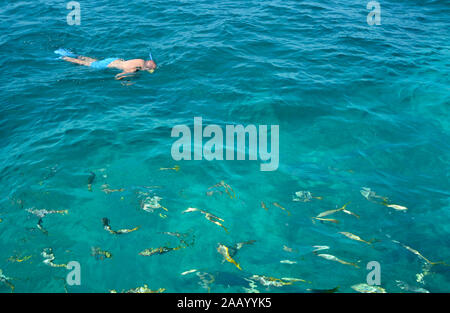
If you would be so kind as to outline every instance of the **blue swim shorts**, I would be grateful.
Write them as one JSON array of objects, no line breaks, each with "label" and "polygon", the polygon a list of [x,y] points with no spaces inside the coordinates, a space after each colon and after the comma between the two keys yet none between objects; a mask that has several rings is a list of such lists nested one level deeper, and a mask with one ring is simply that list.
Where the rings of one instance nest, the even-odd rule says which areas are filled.
[{"label": "blue swim shorts", "polygon": [[90,64],[90,68],[91,67],[95,69],[106,69],[110,63],[114,62],[116,60],[120,58],[108,58],[98,61],[96,61]]}]

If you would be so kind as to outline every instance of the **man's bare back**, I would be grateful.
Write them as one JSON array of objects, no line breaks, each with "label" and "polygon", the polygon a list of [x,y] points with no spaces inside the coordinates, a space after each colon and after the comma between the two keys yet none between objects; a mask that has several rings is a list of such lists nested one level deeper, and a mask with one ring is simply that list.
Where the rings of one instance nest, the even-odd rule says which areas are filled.
[{"label": "man's bare back", "polygon": [[[127,60],[119,59],[114,61],[107,66],[110,68],[116,68],[122,70],[123,72],[116,75],[116,79],[120,79],[132,73],[136,72],[140,70],[144,70],[153,71],[156,67],[156,63],[152,60],[146,61],[142,59],[135,59]],[[120,76],[120,78],[117,77]]]}]

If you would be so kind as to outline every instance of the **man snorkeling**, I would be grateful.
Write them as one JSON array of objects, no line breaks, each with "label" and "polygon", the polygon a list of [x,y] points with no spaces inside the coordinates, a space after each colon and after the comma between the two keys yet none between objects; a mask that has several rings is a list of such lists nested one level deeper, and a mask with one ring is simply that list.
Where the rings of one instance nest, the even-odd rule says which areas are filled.
[{"label": "man snorkeling", "polygon": [[143,70],[147,71],[151,73],[156,69],[156,63],[153,61],[151,53],[149,53],[149,60],[137,59],[126,60],[115,57],[113,58],[108,58],[101,60],[99,60],[85,56],[77,55],[66,49],[61,48],[53,52],[59,55],[61,55],[61,59],[69,62],[86,66],[89,66],[95,69],[100,69],[115,68],[123,71],[114,77],[118,80],[122,79],[137,72],[138,71]]}]

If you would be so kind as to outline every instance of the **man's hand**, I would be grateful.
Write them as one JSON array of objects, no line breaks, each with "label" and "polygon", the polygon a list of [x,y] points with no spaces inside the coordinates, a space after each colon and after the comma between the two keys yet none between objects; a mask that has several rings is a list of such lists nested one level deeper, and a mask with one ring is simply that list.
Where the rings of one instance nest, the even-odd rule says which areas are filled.
[{"label": "man's hand", "polygon": [[116,75],[115,74],[115,79],[118,80],[120,80],[124,78],[134,74],[136,72],[134,71],[123,71],[125,72],[120,73]]}]

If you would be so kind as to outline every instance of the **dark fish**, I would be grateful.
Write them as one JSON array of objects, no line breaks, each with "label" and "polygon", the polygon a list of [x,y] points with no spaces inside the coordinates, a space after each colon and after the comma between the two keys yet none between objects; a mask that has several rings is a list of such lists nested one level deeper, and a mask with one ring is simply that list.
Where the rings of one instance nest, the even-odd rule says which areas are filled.
[{"label": "dark fish", "polygon": [[339,286],[336,287],[332,289],[308,289],[306,290],[312,293],[334,293],[338,291],[339,290]]},{"label": "dark fish", "polygon": [[43,221],[42,218],[40,218],[37,224],[37,228],[42,231],[45,235],[48,235],[48,231],[42,226]]},{"label": "dark fish", "polygon": [[106,218],[102,218],[102,222],[104,227],[109,226],[109,222],[110,223],[108,218],[104,217]]},{"label": "dark fish", "polygon": [[90,172],[90,176],[88,178],[88,190],[91,191],[92,191],[92,184],[94,181],[96,177],[96,174],[94,172]]}]

